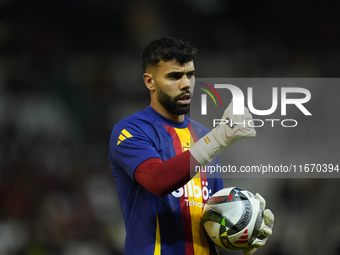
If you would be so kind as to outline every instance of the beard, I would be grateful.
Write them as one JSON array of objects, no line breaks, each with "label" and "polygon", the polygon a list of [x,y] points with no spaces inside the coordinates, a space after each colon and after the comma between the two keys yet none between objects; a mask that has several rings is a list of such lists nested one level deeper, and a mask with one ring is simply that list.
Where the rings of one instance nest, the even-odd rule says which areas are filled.
[{"label": "beard", "polygon": [[178,101],[184,94],[191,94],[189,90],[187,90],[182,93],[178,95],[173,98],[166,93],[161,89],[159,88],[158,90],[159,94],[158,99],[165,109],[171,113],[177,115],[181,115],[189,113],[190,109],[190,103],[185,105],[179,104]]}]

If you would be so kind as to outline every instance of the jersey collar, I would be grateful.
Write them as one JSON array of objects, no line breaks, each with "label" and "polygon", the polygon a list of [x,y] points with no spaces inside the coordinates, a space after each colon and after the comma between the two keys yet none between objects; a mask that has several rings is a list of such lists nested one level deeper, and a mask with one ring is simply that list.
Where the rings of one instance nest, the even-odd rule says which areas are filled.
[{"label": "jersey collar", "polygon": [[160,114],[150,106],[147,106],[146,111],[150,114],[154,116],[158,119],[161,119],[163,123],[169,126],[171,126],[177,128],[186,128],[188,127],[188,123],[189,119],[185,114],[184,118],[185,119],[181,122],[174,121],[165,117],[164,116]]}]

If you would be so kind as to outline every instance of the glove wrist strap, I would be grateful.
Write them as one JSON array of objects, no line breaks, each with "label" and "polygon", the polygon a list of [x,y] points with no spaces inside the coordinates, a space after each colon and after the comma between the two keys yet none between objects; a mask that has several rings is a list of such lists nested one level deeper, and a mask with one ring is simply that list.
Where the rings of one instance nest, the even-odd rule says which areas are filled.
[{"label": "glove wrist strap", "polygon": [[196,160],[198,162],[203,166],[211,162],[213,158],[217,156],[224,148],[221,146],[213,135],[211,131],[205,136],[203,137],[198,141],[190,148],[190,152],[191,154]]}]

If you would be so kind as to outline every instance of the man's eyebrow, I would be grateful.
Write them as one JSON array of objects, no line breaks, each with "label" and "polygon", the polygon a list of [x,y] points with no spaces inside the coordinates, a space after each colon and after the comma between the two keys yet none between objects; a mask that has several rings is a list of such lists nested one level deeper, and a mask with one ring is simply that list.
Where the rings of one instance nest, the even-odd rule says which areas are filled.
[{"label": "man's eyebrow", "polygon": [[185,73],[182,71],[174,71],[167,73],[167,76],[170,77],[176,75],[182,75]]},{"label": "man's eyebrow", "polygon": [[191,70],[185,73],[186,72],[180,71],[174,71],[167,73],[166,77],[167,75],[167,77],[171,77],[175,75],[181,75],[183,76],[184,74],[188,75],[186,74],[191,74],[195,73],[195,69]]}]

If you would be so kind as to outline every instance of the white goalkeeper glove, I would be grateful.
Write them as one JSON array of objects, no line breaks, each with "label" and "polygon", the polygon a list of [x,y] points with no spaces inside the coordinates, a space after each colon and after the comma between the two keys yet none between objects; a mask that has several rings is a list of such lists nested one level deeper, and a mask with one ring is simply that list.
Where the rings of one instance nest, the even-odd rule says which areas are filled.
[{"label": "white goalkeeper glove", "polygon": [[243,252],[244,255],[252,255],[257,249],[258,248],[264,246],[267,240],[272,234],[272,230],[274,222],[274,216],[272,212],[268,209],[265,209],[266,203],[265,199],[259,194],[257,193],[256,195],[260,202],[264,210],[264,215],[261,227],[260,227],[258,236],[257,237],[250,246],[244,249]]},{"label": "white goalkeeper glove", "polygon": [[244,115],[233,115],[233,100],[225,110],[222,119],[226,122],[219,125],[210,132],[203,137],[190,148],[190,152],[195,159],[203,166],[211,162],[211,160],[223,150],[229,148],[233,144],[243,138],[248,137],[255,137],[256,133],[252,122],[250,127],[249,123],[252,119],[252,115],[250,114],[248,109],[244,106]]}]

